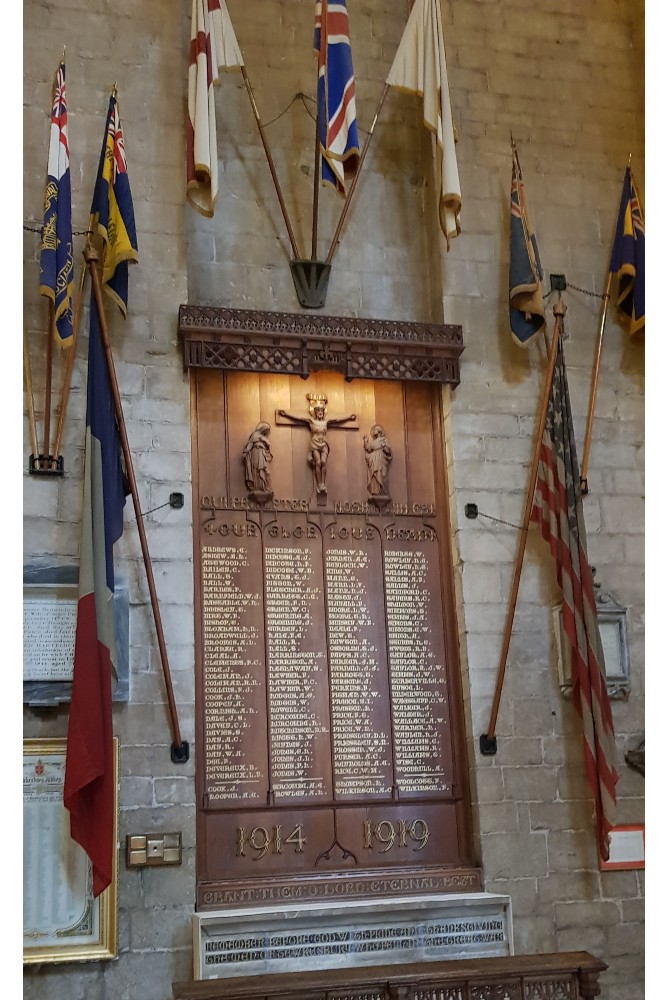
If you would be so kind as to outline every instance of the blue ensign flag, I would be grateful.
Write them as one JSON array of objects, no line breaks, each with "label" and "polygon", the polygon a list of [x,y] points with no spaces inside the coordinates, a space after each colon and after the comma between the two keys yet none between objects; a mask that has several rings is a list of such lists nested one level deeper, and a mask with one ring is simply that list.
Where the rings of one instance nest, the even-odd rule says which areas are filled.
[{"label": "blue ensign flag", "polygon": [[545,325],[545,310],[541,287],[543,275],[536,239],[526,204],[523,182],[517,151],[513,144],[513,162],[510,207],[510,256],[509,279],[509,313],[511,332],[516,343],[521,346],[528,346]]},{"label": "blue ensign flag", "polygon": [[65,75],[65,63],[61,61],[54,77],[47,173],[44,202],[44,210],[40,257],[40,293],[50,298],[54,305],[55,328],[54,333],[55,339],[64,347],[72,342],[72,315],[73,269],[71,206],[71,189],[67,127],[67,113]]},{"label": "blue ensign flag", "polygon": [[643,215],[633,176],[629,165],[626,169],[609,269],[610,274],[618,277],[617,310],[622,323],[632,335],[645,327],[645,233]]}]

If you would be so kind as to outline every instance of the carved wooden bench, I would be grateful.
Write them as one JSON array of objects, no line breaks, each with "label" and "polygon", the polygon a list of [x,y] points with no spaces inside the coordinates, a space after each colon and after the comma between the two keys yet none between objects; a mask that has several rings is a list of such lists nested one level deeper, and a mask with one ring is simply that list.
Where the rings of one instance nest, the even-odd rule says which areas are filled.
[{"label": "carved wooden bench", "polygon": [[225,978],[173,984],[173,1000],[591,1000],[600,995],[599,974],[607,968],[606,963],[587,952],[566,952],[560,953],[512,956],[332,970]]}]

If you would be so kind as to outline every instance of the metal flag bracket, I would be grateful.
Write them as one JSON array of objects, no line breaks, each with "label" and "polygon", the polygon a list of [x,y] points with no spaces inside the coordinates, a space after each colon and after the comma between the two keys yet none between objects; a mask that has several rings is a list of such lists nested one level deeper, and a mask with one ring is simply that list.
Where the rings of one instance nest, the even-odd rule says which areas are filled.
[{"label": "metal flag bracket", "polygon": [[328,262],[309,259],[295,259],[290,261],[290,266],[297,296],[301,307],[312,309],[321,308],[325,305],[331,266]]}]

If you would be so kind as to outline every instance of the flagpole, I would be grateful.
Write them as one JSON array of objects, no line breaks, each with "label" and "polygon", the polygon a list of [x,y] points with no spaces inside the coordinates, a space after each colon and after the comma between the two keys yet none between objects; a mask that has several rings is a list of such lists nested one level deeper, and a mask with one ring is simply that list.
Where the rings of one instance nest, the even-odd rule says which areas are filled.
[{"label": "flagpole", "polygon": [[343,206],[341,213],[328,253],[326,260],[326,264],[330,265],[336,250],[342,228],[349,210],[350,205],[361,171],[361,169],[383,105],[390,85],[386,82],[361,154],[356,172],[352,181]]},{"label": "flagpole", "polygon": [[583,449],[580,476],[580,487],[582,495],[587,495],[589,491],[587,479],[588,462],[592,435],[592,427],[600,368],[603,338],[605,330],[607,313],[611,290],[612,274],[608,270],[603,299],[603,304],[598,329],[596,352],[592,372],[587,418],[586,432]]},{"label": "flagpole", "polygon": [[294,259],[301,259],[285,204],[271,153],[268,146],[252,88],[244,65],[242,63],[240,68],[252,108],[271,174],[292,249]]},{"label": "flagpole", "polygon": [[32,379],[27,339],[26,327],[24,321],[23,330],[23,359],[25,383],[28,396],[28,406],[29,426],[32,452],[36,461],[38,457],[38,447],[34,403]]},{"label": "flagpole", "polygon": [[181,738],[165,643],[151,563],[132,462],[108,332],[99,276],[96,265],[99,259],[99,254],[90,244],[82,251],[90,273],[104,351],[127,476],[133,501],[158,641],[168,701],[173,739],[171,750],[171,759],[176,763],[187,762],[189,755],[189,747]]},{"label": "flagpole", "polygon": [[519,538],[519,544],[515,561],[508,609],[489,724],[486,732],[480,736],[480,748],[483,755],[493,755],[496,751],[495,729],[498,713],[518,595],[521,572],[532,510],[537,479],[540,451],[544,430],[559,338],[566,307],[559,293],[558,301],[553,305],[554,326],[536,435],[536,439]]},{"label": "flagpole", "polygon": [[320,117],[319,106],[316,118],[315,135],[314,172],[313,203],[313,212],[312,233],[311,256],[312,260],[317,260],[318,219],[319,211],[319,196],[320,152],[319,129]]},{"label": "flagpole", "polygon": [[48,461],[50,454],[50,422],[53,352],[53,342],[55,319],[55,308],[53,300],[49,298],[48,303],[48,323],[47,340],[45,386],[44,418],[43,429],[43,452],[44,458]]}]

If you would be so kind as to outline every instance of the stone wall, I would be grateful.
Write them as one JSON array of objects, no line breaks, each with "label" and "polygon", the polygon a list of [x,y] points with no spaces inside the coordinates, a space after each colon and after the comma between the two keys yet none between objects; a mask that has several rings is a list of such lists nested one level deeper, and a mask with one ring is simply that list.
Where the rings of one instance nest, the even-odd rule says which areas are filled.
[{"label": "stone wall", "polygon": [[[477,743],[488,722],[528,472],[545,355],[541,344],[523,352],[511,342],[507,320],[510,130],[517,143],[545,271],[567,275],[566,351],[577,442],[582,449],[600,297],[607,265],[624,168],[630,151],[639,184],[643,179],[643,12],[627,0],[546,0],[537,7],[522,0],[443,0],[443,17],[463,200],[462,233],[446,254],[436,224],[430,146],[415,98],[389,92],[333,266],[325,312],[329,314],[454,322],[463,326],[462,383],[446,397],[446,424],[460,608],[459,623],[478,849],[488,889],[512,895],[517,953],[587,948],[610,963],[602,980],[604,1000],[638,1000],[643,994],[643,883],[637,872],[598,872],[578,719],[558,688],[551,610],[557,591],[545,543],[529,534],[497,731],[498,755],[481,757]],[[214,220],[202,219],[184,204],[184,142],[189,4],[174,1],[26,0],[24,7],[24,215],[27,228],[40,226],[52,74],[66,44],[74,229],[85,230],[110,88],[117,81],[141,260],[131,271],[129,319],[109,313],[114,357],[145,519],[182,733],[194,742],[189,393],[177,346],[177,307],[183,302],[298,312],[289,266],[290,246],[241,76],[225,73],[218,89],[219,196]],[[119,959],[114,962],[29,969],[23,982],[25,999],[166,1000],[172,980],[190,977],[194,884],[194,752],[187,766],[172,765],[166,696],[133,512],[129,503],[116,568],[130,582],[131,699],[114,708],[114,729],[121,739],[120,834],[182,830],[185,850],[182,868],[126,871],[122,851],[119,866]],[[602,587],[629,609],[632,692],[627,703],[613,703],[619,756],[643,733],[643,346],[629,341],[609,313],[585,503],[590,558]],[[311,0],[228,0],[301,252],[310,256],[315,82]],[[63,479],[24,478],[24,559],[76,564],[78,557],[88,312],[83,317],[63,446]],[[360,127],[368,130],[407,15],[407,4],[349,0]],[[38,235],[24,233],[24,300],[40,429],[46,306],[38,295]],[[619,822],[643,821],[643,778],[621,763]],[[341,204],[331,192],[320,193],[319,253],[325,256]],[[66,713],[41,719],[25,711],[25,736],[65,735]],[[164,506],[175,489],[186,494],[182,511]],[[498,520],[463,516],[466,502]],[[24,469],[31,449],[25,424]]]}]

